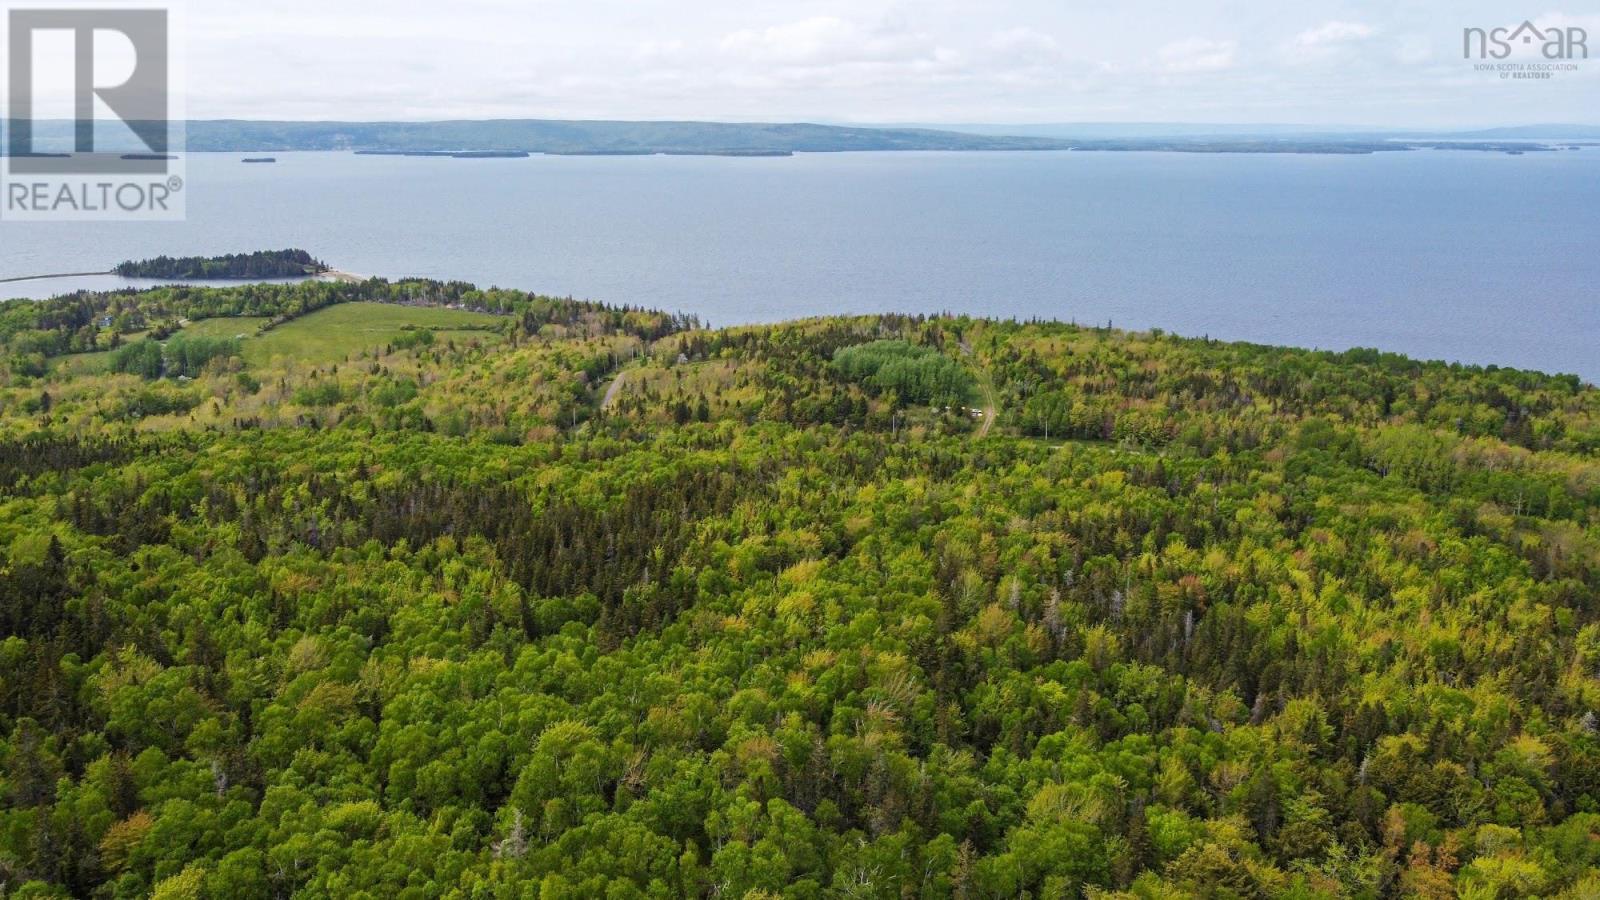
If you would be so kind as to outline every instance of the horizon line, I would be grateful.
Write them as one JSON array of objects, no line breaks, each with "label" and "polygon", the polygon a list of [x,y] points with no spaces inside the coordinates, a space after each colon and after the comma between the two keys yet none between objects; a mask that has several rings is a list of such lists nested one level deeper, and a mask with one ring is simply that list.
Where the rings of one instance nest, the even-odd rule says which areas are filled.
[{"label": "horizon line", "polygon": [[[861,122],[817,117],[774,118],[770,119],[673,117],[656,118],[536,116],[532,115],[408,118],[369,118],[349,117],[323,118],[219,116],[189,117],[169,121],[193,123],[228,122],[334,124],[440,124],[494,122],[577,122],[600,123],[772,125],[813,125],[829,127],[877,129],[926,129],[968,127],[1020,127],[1024,128],[1088,126],[1099,127],[1207,127],[1366,131],[1477,131],[1493,129],[1559,127],[1600,128],[1600,122],[1560,121],[1543,120],[1466,125],[1387,125],[1282,121],[1195,121],[1148,119],[1115,119],[1016,121],[984,121],[964,120],[943,122],[926,120]],[[27,119],[32,124],[70,124],[75,118],[52,118]],[[94,123],[123,124],[121,119],[96,117]],[[0,115],[0,125],[12,122],[12,117]]]}]

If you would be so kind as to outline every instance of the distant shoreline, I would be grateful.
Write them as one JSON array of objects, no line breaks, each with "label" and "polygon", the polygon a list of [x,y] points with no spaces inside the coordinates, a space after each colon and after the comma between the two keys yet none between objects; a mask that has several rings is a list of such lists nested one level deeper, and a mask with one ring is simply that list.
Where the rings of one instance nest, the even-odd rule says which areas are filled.
[{"label": "distant shoreline", "polygon": [[[1130,139],[1098,139],[1060,142],[1047,146],[943,147],[927,146],[838,147],[695,149],[661,146],[630,148],[520,149],[428,149],[364,148],[345,146],[278,146],[271,149],[202,146],[187,150],[188,155],[227,156],[246,153],[311,154],[350,154],[362,157],[390,157],[471,160],[512,160],[538,157],[565,158],[699,157],[704,158],[790,158],[802,155],[846,153],[1065,153],[1110,152],[1258,155],[1328,155],[1349,156],[1422,151],[1456,151],[1517,155],[1577,150],[1600,146],[1600,141],[1589,139],[1561,140],[1410,139],[1388,138],[1381,140],[1213,139],[1188,138],[1172,140]],[[277,163],[277,157],[246,157],[243,163]],[[0,147],[0,159],[8,154]]]}]

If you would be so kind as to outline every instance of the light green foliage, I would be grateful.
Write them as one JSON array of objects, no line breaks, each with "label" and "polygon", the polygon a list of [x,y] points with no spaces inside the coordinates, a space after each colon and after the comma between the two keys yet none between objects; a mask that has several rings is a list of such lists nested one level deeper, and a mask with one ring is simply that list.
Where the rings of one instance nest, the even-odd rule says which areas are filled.
[{"label": "light green foliage", "polygon": [[[82,297],[57,307],[66,331],[41,328],[40,310],[0,309],[30,353],[50,354],[104,309],[152,331],[163,372],[173,343],[239,340],[237,355],[176,355],[191,380],[139,378],[132,348],[126,374],[59,367],[0,378],[0,875],[12,895],[41,897],[1169,897],[1592,896],[1600,877],[1600,465],[1595,456],[1600,393],[1562,377],[1034,324],[888,316],[709,331],[657,314],[427,282]],[[902,388],[869,383],[899,360],[981,376],[997,397],[1001,424],[979,442],[965,416],[908,408]],[[620,371],[626,388],[602,411],[602,396]]]},{"label": "light green foliage", "polygon": [[871,385],[876,391],[896,393],[907,403],[943,406],[968,404],[976,397],[976,383],[971,374],[956,361],[930,348],[917,346],[901,340],[882,340],[839,350],[833,357],[834,367],[846,378]]}]

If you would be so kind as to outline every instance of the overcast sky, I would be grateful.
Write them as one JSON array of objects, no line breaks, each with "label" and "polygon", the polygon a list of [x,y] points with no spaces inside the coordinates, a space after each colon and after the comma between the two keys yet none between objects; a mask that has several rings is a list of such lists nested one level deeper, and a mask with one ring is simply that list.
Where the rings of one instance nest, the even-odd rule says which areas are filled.
[{"label": "overcast sky", "polygon": [[1261,122],[1409,126],[1458,126],[1600,120],[1600,58],[1549,82],[1504,81],[1462,59],[1462,28],[1535,23],[1585,26],[1600,51],[1600,0],[1553,7],[1547,1],[1395,0],[1350,2],[1255,0],[962,0],[700,0],[691,3],[654,0],[193,0],[188,4],[188,115],[193,118],[427,119],[473,117],[670,118],[778,121],[1000,123],[1091,121]]}]

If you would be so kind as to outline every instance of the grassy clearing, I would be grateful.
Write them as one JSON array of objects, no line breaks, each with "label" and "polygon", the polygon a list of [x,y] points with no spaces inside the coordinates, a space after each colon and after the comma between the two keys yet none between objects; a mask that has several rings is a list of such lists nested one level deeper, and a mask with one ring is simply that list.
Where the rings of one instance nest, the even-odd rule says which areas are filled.
[{"label": "grassy clearing", "polygon": [[[70,377],[98,374],[109,371],[112,350],[68,354],[48,360],[47,364],[52,374]],[[121,344],[133,343],[145,339],[148,335],[147,330],[122,335]],[[101,333],[102,340],[109,341],[112,333],[108,330]]]},{"label": "grassy clearing", "polygon": [[312,362],[336,362],[363,351],[379,348],[403,334],[409,328],[434,330],[438,340],[498,339],[498,335],[486,333],[504,322],[500,317],[458,310],[410,307],[372,303],[348,303],[326,308],[284,324],[245,343],[244,358],[252,366],[278,358],[289,358]]},{"label": "grassy clearing", "polygon": [[56,375],[67,377],[75,377],[103,373],[109,371],[111,356],[114,351],[101,351],[71,354],[51,359],[48,363],[50,372]]},{"label": "grassy clearing", "polygon": [[181,334],[192,337],[221,338],[247,338],[254,337],[260,329],[269,319],[262,317],[226,317],[195,321],[182,328]]}]

